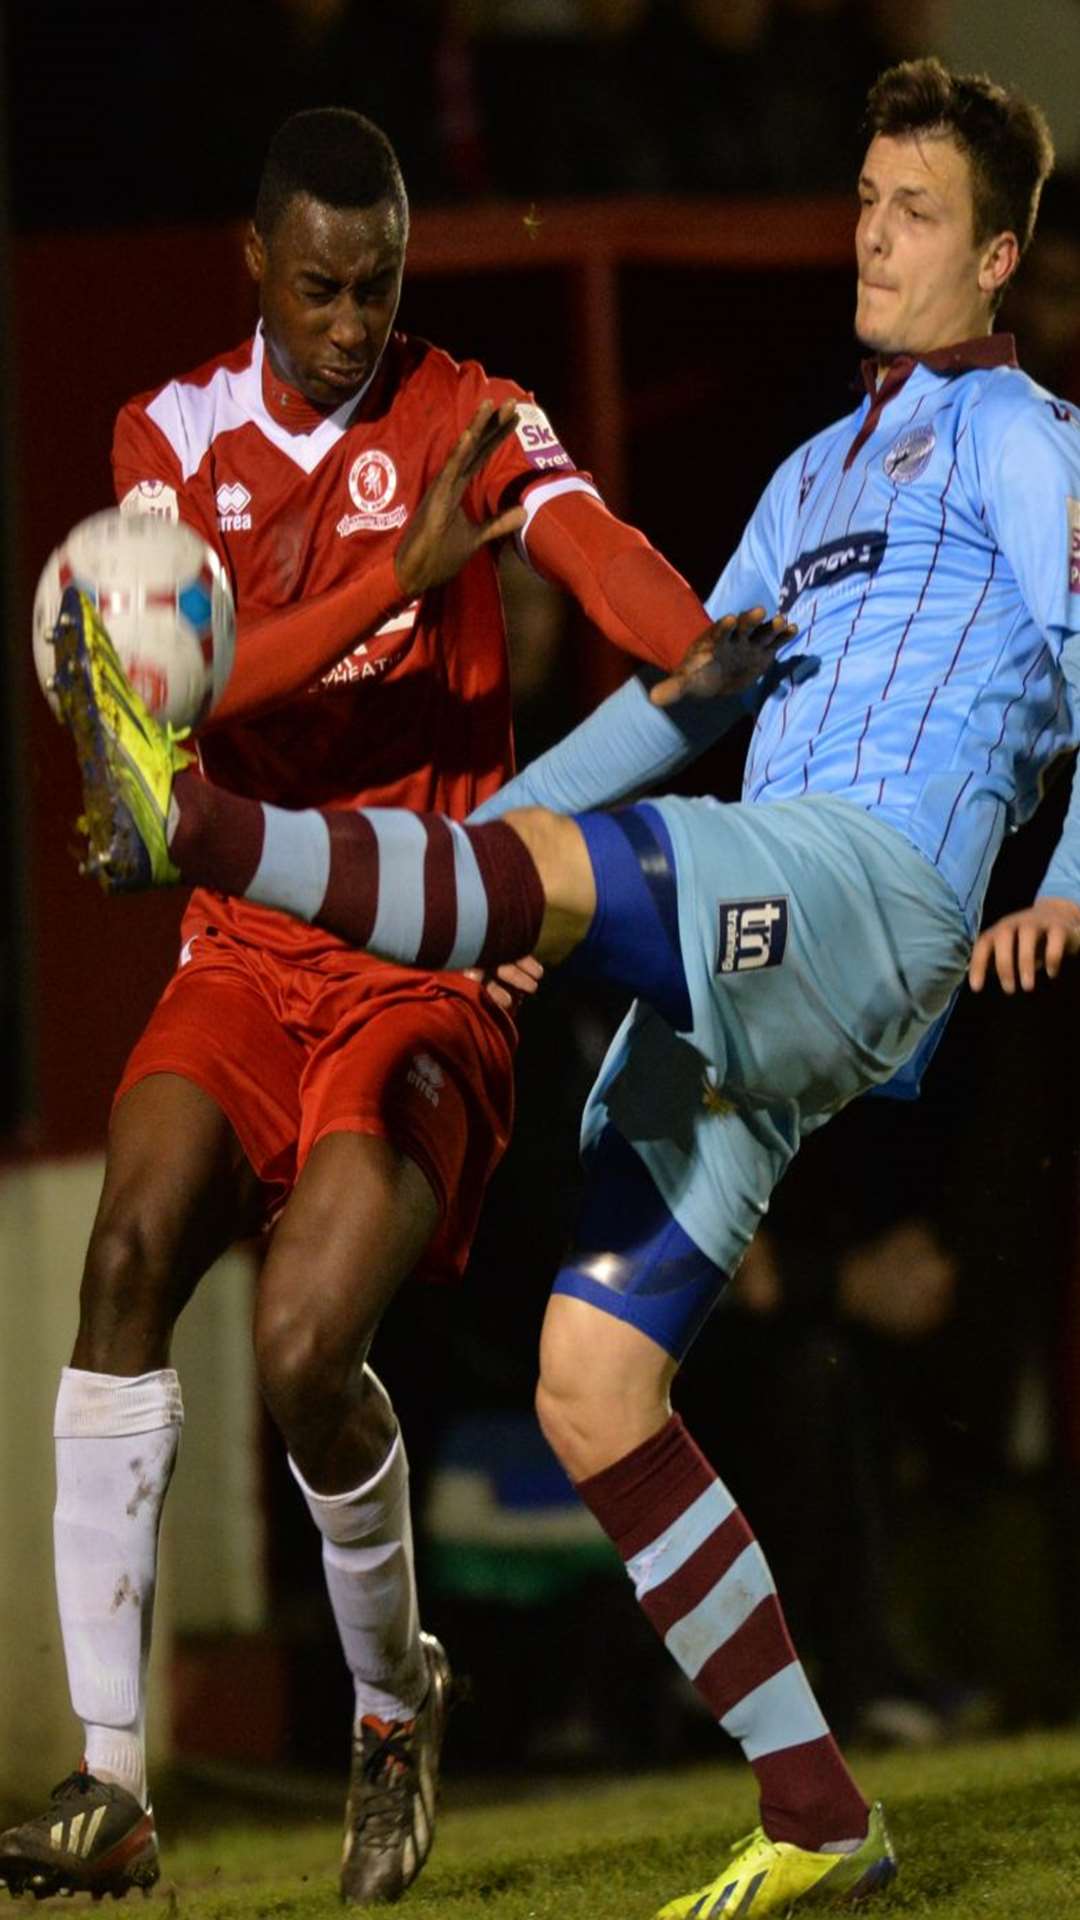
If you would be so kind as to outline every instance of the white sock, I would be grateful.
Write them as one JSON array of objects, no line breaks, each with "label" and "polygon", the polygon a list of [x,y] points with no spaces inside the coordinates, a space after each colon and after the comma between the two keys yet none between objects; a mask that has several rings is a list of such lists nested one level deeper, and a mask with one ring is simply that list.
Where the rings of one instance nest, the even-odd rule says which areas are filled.
[{"label": "white sock", "polygon": [[[309,1487],[292,1459],[289,1463],[323,1539],[323,1564],[328,1591],[346,1662],[354,1678],[357,1722],[368,1713],[390,1721],[411,1718],[422,1701],[429,1680],[420,1640],[405,1448],[399,1431],[381,1468],[366,1484],[343,1494],[320,1494]],[[368,1382],[385,1392],[369,1368]]]},{"label": "white sock", "polygon": [[85,1727],[85,1761],[91,1773],[124,1786],[146,1806],[145,1686],[151,1634],[160,1514],[175,1462],[183,1411],[176,1371],[167,1368],[135,1377],[63,1369],[54,1418],[57,1483],[54,1536],[57,1595],[72,1705]]}]

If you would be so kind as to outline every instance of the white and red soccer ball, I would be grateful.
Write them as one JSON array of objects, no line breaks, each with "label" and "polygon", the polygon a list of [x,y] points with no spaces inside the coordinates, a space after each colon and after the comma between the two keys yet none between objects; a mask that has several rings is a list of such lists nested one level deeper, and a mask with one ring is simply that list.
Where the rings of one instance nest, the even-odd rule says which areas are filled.
[{"label": "white and red soccer ball", "polygon": [[83,591],[97,608],[128,679],[152,715],[177,727],[199,726],[220,698],[231,670],[234,650],[235,616],[230,584],[218,555],[189,525],[154,515],[106,510],[78,523],[48,558],[38,584],[33,607],[33,652],[38,679],[55,712],[59,710],[49,686],[55,668],[51,635],[58,619],[63,591],[71,584]]}]

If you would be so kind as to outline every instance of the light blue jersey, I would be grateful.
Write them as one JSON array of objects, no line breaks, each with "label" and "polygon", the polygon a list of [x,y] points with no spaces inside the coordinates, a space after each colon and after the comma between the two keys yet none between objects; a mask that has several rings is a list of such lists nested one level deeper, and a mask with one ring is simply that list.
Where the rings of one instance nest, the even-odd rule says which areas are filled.
[{"label": "light blue jersey", "polygon": [[[991,338],[914,363],[899,361],[853,414],[817,436],[778,469],[708,602],[713,618],[759,604],[794,618],[805,669],[797,678],[759,690],[741,804],[662,799],[649,803],[671,846],[670,861],[652,854],[639,870],[653,896],[668,871],[688,1013],[637,1004],[616,1036],[585,1111],[582,1143],[596,1154],[613,1129],[633,1148],[669,1213],[718,1274],[736,1266],[799,1142],[847,1101],[876,1086],[911,1092],[963,978],[991,867],[1004,833],[1033,812],[1047,765],[1080,740],[1080,416],[1018,371],[1009,339]],[[488,817],[518,804],[593,809],[662,778],[731,722],[738,702],[653,708],[639,685],[628,685],[484,808]],[[1080,900],[1080,781],[1041,891]],[[626,952],[640,955],[647,909],[629,887],[622,902]],[[619,928],[618,881],[593,860],[604,923]],[[608,1282],[571,1268],[557,1285],[605,1306]],[[677,1354],[692,1325],[690,1318],[659,1339]]]},{"label": "light blue jersey", "polygon": [[989,872],[1004,833],[1033,812],[1047,765],[1080,737],[1080,416],[1017,369],[1009,336],[993,337],[916,363],[898,362],[874,397],[806,444],[777,470],[707,603],[712,616],[759,603],[785,612],[801,629],[796,645],[821,661],[817,676],[774,692],[761,708],[745,765],[744,800],[755,803],[819,793],[845,798],[900,831],[940,870],[955,892],[971,929],[978,923]]}]

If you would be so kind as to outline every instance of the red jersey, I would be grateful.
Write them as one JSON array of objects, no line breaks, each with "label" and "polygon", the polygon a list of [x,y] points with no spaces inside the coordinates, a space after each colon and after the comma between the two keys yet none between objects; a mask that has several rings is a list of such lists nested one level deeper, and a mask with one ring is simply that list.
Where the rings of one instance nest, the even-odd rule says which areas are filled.
[{"label": "red jersey", "polygon": [[[540,482],[546,495],[595,490],[562,449],[530,394],[418,340],[394,333],[367,392],[326,417],[273,376],[260,331],[243,346],[128,404],[119,414],[112,453],[117,496],[124,508],[172,513],[193,525],[220,555],[228,570],[240,616],[264,615],[331,590],[389,561],[404,526],[482,399],[519,401],[518,425],[471,483],[467,509],[480,520]],[[198,744],[206,775],[229,790],[289,807],[383,805],[444,812],[460,820],[512,772],[510,693],[505,635],[494,555],[485,546],[453,581],[394,613],[305,689],[271,711],[206,731]],[[308,964],[341,947],[334,936],[248,902],[195,893],[185,919],[186,933],[210,921],[248,942]]]}]

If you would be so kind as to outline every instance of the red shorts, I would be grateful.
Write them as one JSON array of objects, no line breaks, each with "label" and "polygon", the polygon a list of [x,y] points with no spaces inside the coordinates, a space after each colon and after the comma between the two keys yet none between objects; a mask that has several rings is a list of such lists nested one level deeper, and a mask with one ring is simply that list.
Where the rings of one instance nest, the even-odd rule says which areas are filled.
[{"label": "red shorts", "polygon": [[462,1272],[488,1180],[506,1146],[513,1114],[513,1026],[474,982],[407,971],[343,949],[312,966],[297,965],[218,932],[202,932],[187,942],[179,965],[126,1064],[116,1100],[151,1073],[174,1072],[202,1088],[226,1114],[266,1192],[268,1219],[282,1206],[314,1145],[327,1134],[344,1131],[384,1136],[420,1167],[441,1206],[441,1221],[420,1268],[426,1278],[448,1278]]}]

